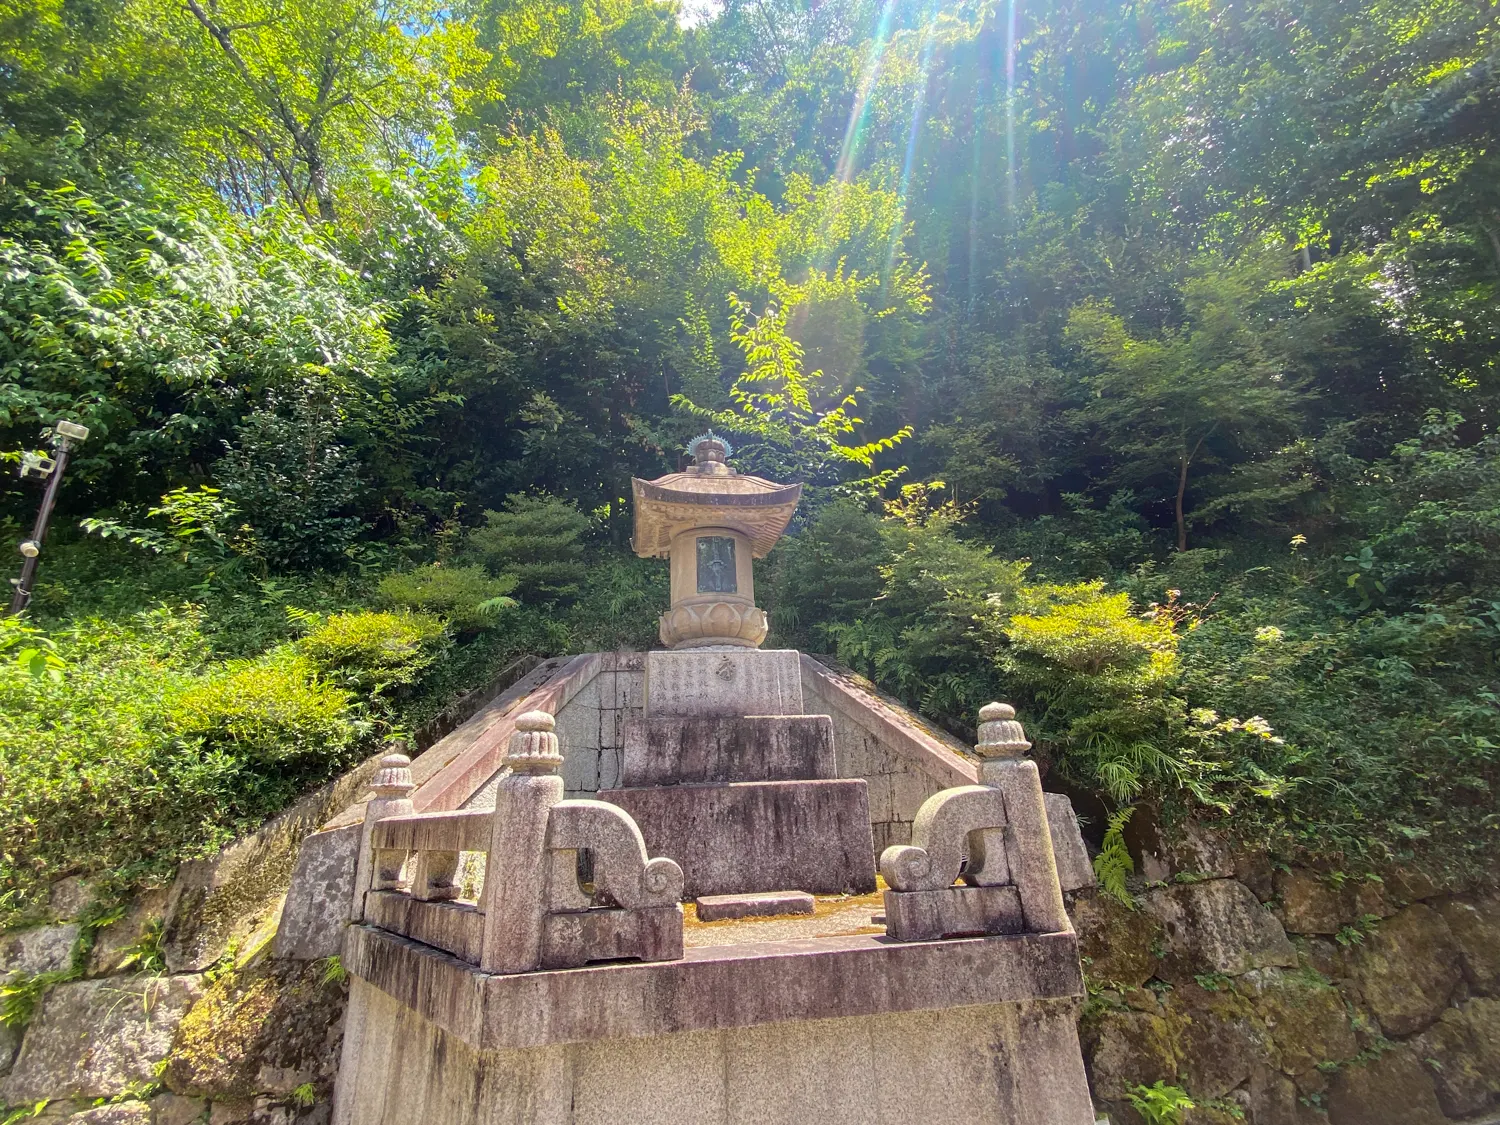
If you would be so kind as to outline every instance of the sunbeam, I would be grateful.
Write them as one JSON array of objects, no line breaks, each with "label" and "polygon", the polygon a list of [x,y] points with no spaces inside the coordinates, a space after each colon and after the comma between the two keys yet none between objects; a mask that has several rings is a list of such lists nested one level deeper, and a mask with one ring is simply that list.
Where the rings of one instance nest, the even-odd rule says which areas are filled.
[{"label": "sunbeam", "polygon": [[886,262],[885,270],[887,277],[892,272],[903,234],[911,180],[921,126],[924,119],[927,91],[935,43],[933,24],[929,22],[924,27],[913,107],[898,190],[898,202],[901,218],[892,231]]}]

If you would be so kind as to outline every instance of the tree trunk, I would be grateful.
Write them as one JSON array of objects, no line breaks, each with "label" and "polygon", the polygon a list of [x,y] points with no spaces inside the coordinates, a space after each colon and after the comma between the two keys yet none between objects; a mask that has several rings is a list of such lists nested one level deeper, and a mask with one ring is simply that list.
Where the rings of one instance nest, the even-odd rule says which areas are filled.
[{"label": "tree trunk", "polygon": [[1480,225],[1488,237],[1495,256],[1497,272],[1500,272],[1500,231],[1488,223],[1481,220]]},{"label": "tree trunk", "polygon": [[316,144],[303,142],[304,159],[309,171],[309,188],[316,201],[320,218],[324,223],[332,224],[336,219],[332,193],[328,181],[326,168]]},{"label": "tree trunk", "polygon": [[1184,512],[1184,501],[1186,486],[1188,478],[1189,459],[1186,455],[1180,458],[1179,480],[1175,500],[1175,511],[1177,535],[1177,550],[1183,553],[1187,548],[1187,542]]}]

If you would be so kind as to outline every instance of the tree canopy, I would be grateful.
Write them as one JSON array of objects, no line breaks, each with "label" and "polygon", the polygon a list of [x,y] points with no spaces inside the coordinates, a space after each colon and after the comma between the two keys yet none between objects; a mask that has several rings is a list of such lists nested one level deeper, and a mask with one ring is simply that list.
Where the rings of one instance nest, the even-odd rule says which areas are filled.
[{"label": "tree canopy", "polygon": [[[657,580],[627,557],[629,480],[681,467],[688,439],[710,424],[738,446],[740,466],[813,486],[765,585],[780,640],[834,652],[963,735],[986,697],[1010,696],[1036,724],[1038,754],[1110,805],[1141,799],[1227,818],[1279,845],[1399,851],[1420,839],[1492,839],[1500,737],[1495,425],[1500,401],[1500,4],[1493,0],[1034,0],[734,0],[692,9],[656,0],[284,0],[9,0],[0,13],[0,450],[14,461],[59,417],[91,426],[62,495],[57,548],[82,562],[45,564],[36,614],[57,623],[170,595],[203,606],[206,642],[264,650],[293,583],[400,591],[415,612],[440,605],[467,645],[503,612],[535,612],[508,640],[538,648],[648,640]],[[101,579],[104,553],[177,535],[215,549],[156,552],[155,577]],[[18,536],[36,496],[14,476],[0,487],[0,520]]]}]

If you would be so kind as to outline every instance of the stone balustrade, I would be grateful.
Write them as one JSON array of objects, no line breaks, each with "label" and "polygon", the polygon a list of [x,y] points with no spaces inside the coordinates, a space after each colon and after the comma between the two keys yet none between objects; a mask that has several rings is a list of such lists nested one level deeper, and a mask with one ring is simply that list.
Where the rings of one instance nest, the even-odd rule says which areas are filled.
[{"label": "stone balustrade", "polygon": [[912,828],[913,844],[888,846],[881,854],[879,868],[889,888],[885,896],[888,935],[901,942],[991,934],[1071,932],[1066,914],[1038,770],[1023,754],[1030,746],[1011,706],[992,702],[980,710],[979,784],[948,788],[928,797],[919,810]]},{"label": "stone balustrade", "polygon": [[[594,800],[564,800],[554,716],[533,710],[517,718],[492,810],[413,813],[410,760],[400,753],[385,757],[373,783],[357,870],[353,918],[439,949],[488,972],[509,973],[578,966],[603,959],[675,960],[682,957],[683,871],[673,859],[650,857],[635,821],[619,807]],[[462,901],[458,877],[463,852],[485,855],[484,884],[475,901]]]}]

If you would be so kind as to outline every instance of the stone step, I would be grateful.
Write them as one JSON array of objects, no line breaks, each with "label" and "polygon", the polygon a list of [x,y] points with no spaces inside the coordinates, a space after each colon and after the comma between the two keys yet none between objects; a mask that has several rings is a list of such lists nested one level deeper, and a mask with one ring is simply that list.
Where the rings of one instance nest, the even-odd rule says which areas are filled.
[{"label": "stone step", "polygon": [[698,921],[704,922],[751,917],[761,917],[783,915],[809,915],[814,913],[814,897],[803,891],[787,890],[754,893],[699,896],[696,901]]},{"label": "stone step", "polygon": [[687,897],[772,891],[793,887],[815,894],[868,893],[876,888],[867,785],[864,779],[781,781],[629,788],[601,791],[597,797],[625,809],[638,824],[650,855],[670,857],[683,867]]}]

